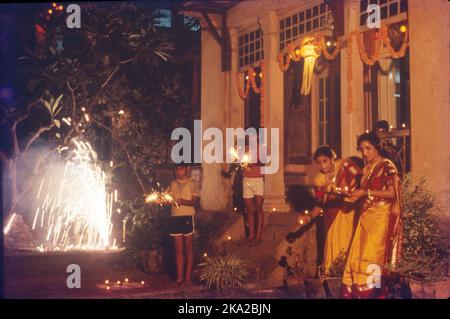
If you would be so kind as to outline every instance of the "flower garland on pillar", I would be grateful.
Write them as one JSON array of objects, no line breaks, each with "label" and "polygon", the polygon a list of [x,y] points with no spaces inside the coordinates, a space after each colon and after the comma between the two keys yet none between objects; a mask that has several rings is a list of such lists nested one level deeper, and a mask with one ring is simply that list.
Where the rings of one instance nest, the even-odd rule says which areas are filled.
[{"label": "flower garland on pillar", "polygon": [[353,99],[352,92],[352,41],[352,35],[351,33],[347,39],[347,91],[347,112],[350,113],[352,112],[352,97]]},{"label": "flower garland on pillar", "polygon": [[236,80],[238,92],[241,99],[246,100],[248,97],[251,88],[255,93],[260,95],[260,127],[263,127],[264,121],[264,84],[265,74],[264,76],[265,70],[264,62],[262,59],[261,64],[261,71],[260,75],[261,81],[261,86],[259,87],[257,86],[255,77],[256,73],[252,67],[249,68],[248,73],[246,77],[245,88],[245,92],[242,87],[240,79],[241,75],[238,71],[236,74]]},{"label": "flower garland on pillar", "polygon": [[265,109],[264,108],[265,88],[265,66],[262,60],[261,67],[261,80],[260,99],[260,127],[263,128],[264,126],[264,113]]}]

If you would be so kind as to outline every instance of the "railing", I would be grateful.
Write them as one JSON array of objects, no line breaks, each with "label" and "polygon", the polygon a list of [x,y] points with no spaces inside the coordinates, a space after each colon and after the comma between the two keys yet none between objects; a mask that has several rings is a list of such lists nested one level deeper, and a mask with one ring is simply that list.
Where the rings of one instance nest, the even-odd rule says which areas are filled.
[{"label": "railing", "polygon": [[[403,178],[410,169],[410,160],[409,156],[410,152],[409,145],[410,129],[406,128],[397,129],[386,132],[376,132],[380,139],[383,147],[389,154],[391,159],[396,165]],[[396,140],[396,145],[391,141]]]}]

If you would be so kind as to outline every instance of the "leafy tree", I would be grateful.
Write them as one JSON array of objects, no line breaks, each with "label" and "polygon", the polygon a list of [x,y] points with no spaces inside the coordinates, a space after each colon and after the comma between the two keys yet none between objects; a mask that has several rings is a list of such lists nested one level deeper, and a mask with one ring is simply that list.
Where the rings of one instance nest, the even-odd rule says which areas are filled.
[{"label": "leafy tree", "polygon": [[[18,58],[17,88],[21,89],[23,98],[10,102],[2,101],[0,119],[3,141],[0,156],[10,186],[6,214],[11,214],[17,203],[26,193],[26,187],[17,186],[17,168],[35,142],[44,138],[50,148],[25,176],[29,184],[44,170],[46,160],[64,146],[68,146],[74,137],[81,136],[105,151],[99,158],[113,160],[116,165],[130,168],[143,193],[152,181],[152,165],[166,161],[170,142],[170,133],[174,127],[182,125],[189,119],[189,107],[186,91],[182,86],[176,69],[171,61],[176,53],[173,35],[170,30],[155,27],[153,10],[150,6],[131,3],[89,4],[83,12],[82,27],[78,29],[64,28],[64,17],[60,16],[48,21],[37,22],[47,36],[45,43],[35,43],[35,49],[30,48],[36,26],[36,16],[25,11],[17,13],[16,20],[7,21],[16,28],[24,54]],[[63,49],[57,46],[58,38],[63,40]]]}]

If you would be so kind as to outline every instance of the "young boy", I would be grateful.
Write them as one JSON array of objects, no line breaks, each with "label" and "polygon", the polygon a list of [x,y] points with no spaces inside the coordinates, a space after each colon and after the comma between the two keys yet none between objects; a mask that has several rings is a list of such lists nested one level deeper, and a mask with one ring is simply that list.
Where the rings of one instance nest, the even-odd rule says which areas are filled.
[{"label": "young boy", "polygon": [[[171,218],[169,228],[169,232],[173,240],[175,251],[177,275],[176,284],[185,281],[190,284],[193,264],[193,247],[195,207],[198,205],[200,197],[197,183],[188,176],[188,165],[184,163],[180,163],[175,166],[176,179],[171,182],[169,189],[169,193],[173,198],[177,205],[173,204],[171,207]],[[184,277],[184,268],[186,268]]]},{"label": "young boy", "polygon": [[[259,147],[260,147],[257,135],[250,135],[246,144],[246,154],[251,157],[250,150],[257,153],[252,155],[256,158],[257,162],[248,164],[248,166],[242,170],[243,196],[246,209],[246,216],[245,220],[248,225],[248,241],[262,242],[262,234],[264,222],[263,202],[264,200],[264,178],[261,169],[262,164],[259,158]],[[252,144],[255,149],[251,150]]]}]

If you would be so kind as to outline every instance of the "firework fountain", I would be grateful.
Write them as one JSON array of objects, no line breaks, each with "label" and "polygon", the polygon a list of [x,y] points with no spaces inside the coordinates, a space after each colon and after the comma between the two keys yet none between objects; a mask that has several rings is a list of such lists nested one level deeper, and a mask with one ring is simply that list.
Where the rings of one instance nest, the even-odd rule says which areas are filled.
[{"label": "firework fountain", "polygon": [[111,235],[113,226],[111,219],[113,204],[117,199],[117,191],[108,192],[106,185],[106,175],[97,159],[97,155],[89,143],[78,140],[72,140],[73,147],[65,150],[69,155],[65,163],[62,174],[52,174],[43,178],[40,182],[36,197],[38,205],[33,219],[32,230],[41,241],[38,250],[43,251],[49,250],[96,249],[115,248],[115,239],[111,244]]}]

